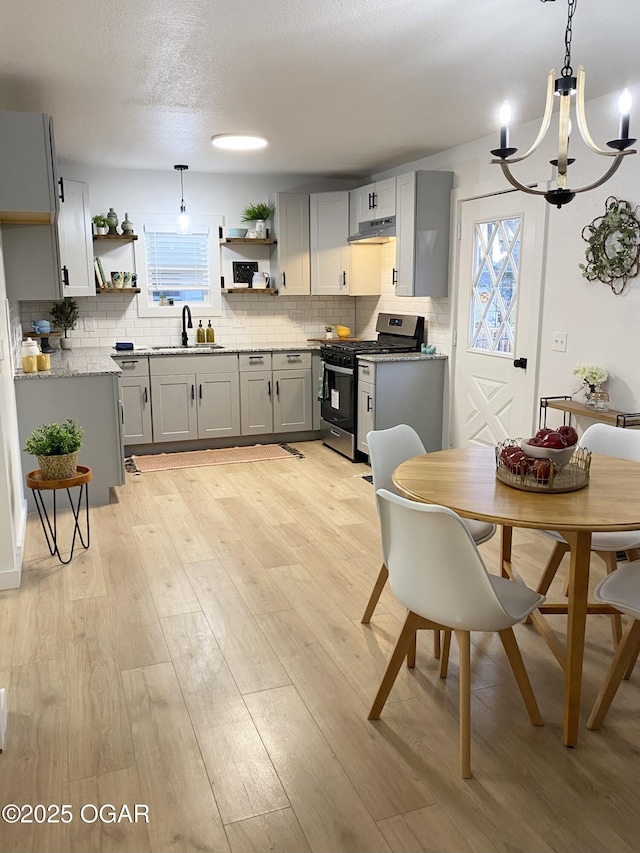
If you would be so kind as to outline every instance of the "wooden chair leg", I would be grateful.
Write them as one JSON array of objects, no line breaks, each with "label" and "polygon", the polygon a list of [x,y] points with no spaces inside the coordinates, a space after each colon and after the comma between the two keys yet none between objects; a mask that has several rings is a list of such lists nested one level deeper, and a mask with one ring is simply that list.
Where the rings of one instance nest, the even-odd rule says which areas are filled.
[{"label": "wooden chair leg", "polygon": [[538,726],[544,725],[537,703],[512,627],[498,632],[529,716],[532,724]]},{"label": "wooden chair leg", "polygon": [[410,668],[414,668],[416,664],[417,635],[417,631],[414,635],[407,654],[407,666]]},{"label": "wooden chair leg", "polygon": [[[622,619],[619,613],[611,614],[611,621],[613,645],[614,649],[618,646],[622,637]],[[617,558],[615,552],[603,552],[597,551],[596,553],[605,563],[607,574],[610,574],[617,569]]]},{"label": "wooden chair leg", "polygon": [[422,620],[417,614],[409,611],[403,627],[374,701],[368,716],[369,720],[379,719],[382,710],[395,681],[404,659],[407,655],[411,644],[414,640],[416,631]]},{"label": "wooden chair leg", "polygon": [[462,778],[471,778],[470,718],[471,708],[470,673],[470,632],[457,630],[455,634],[459,649],[460,662],[459,673],[459,731],[460,753],[460,767]]},{"label": "wooden chair leg", "polygon": [[629,549],[625,551],[626,556],[628,561],[631,562],[637,561],[640,558],[638,549],[634,548],[635,549]]},{"label": "wooden chair leg", "polygon": [[448,666],[451,638],[451,630],[445,630],[443,638],[440,662],[439,677],[443,679],[446,679],[448,671]]},{"label": "wooden chair leg", "polygon": [[368,624],[375,609],[388,578],[388,571],[386,566],[383,562],[369,600],[365,609],[361,622],[364,624]]},{"label": "wooden chair leg", "polygon": [[435,631],[433,637],[433,655],[435,659],[439,659],[441,655],[441,638],[440,631]]},{"label": "wooden chair leg", "polygon": [[614,657],[587,722],[587,727],[592,730],[600,729],[613,699],[622,680],[623,675],[631,660],[635,658],[640,651],[640,621],[633,620],[620,644],[617,646]]}]

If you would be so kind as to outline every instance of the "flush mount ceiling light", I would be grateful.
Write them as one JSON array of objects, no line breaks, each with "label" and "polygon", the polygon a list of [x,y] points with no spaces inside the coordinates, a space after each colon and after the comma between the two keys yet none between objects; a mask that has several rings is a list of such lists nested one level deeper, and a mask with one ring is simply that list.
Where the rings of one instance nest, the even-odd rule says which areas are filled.
[{"label": "flush mount ceiling light", "polygon": [[230,150],[253,150],[265,147],[268,143],[264,137],[254,135],[238,134],[219,134],[211,137],[211,142],[214,147]]},{"label": "flush mount ceiling light", "polygon": [[[578,0],[568,0],[568,17],[565,34],[565,58],[560,77],[554,80],[555,68],[548,74],[546,106],[541,126],[537,137],[530,149],[520,157],[512,157],[518,149],[509,146],[509,124],[511,116],[509,105],[505,101],[500,111],[500,147],[490,152],[497,158],[490,162],[500,164],[507,181],[517,189],[530,194],[543,195],[548,202],[559,207],[568,203],[579,193],[591,190],[603,184],[618,170],[624,156],[637,153],[629,147],[637,141],[629,137],[629,116],[631,105],[631,96],[626,88],[620,97],[619,104],[620,117],[619,138],[606,143],[613,151],[602,150],[595,143],[587,127],[584,103],[585,97],[585,69],[578,65],[577,77],[572,73],[571,58],[572,21]],[[535,190],[520,183],[511,173],[510,166],[527,158],[537,150],[549,128],[552,116],[554,95],[560,98],[558,158],[550,161],[556,168],[556,187],[549,191]],[[568,167],[575,160],[567,156],[571,129],[570,115],[572,95],[576,96],[575,112],[579,132],[586,145],[597,154],[614,158],[610,166],[600,178],[589,184],[573,190],[567,187]]]},{"label": "flush mount ceiling light", "polygon": [[187,213],[184,201],[183,180],[183,172],[189,168],[188,165],[174,165],[174,170],[180,171],[181,191],[181,196],[180,213],[177,219],[176,224],[177,232],[184,235],[188,235],[190,232],[190,219]]}]

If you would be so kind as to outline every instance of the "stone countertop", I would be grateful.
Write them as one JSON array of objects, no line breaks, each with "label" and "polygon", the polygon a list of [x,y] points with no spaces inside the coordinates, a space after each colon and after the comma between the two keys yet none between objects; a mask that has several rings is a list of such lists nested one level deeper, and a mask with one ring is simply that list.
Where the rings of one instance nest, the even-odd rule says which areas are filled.
[{"label": "stone countertop", "polygon": [[381,362],[395,362],[418,361],[443,360],[447,360],[448,356],[436,353],[430,355],[415,352],[417,353],[389,354],[363,354],[357,356],[358,361],[378,363]]},{"label": "stone countertop", "polygon": [[203,345],[186,347],[153,349],[149,347],[137,347],[132,350],[117,351],[111,347],[80,347],[70,350],[56,350],[50,354],[51,362],[51,370],[24,374],[19,362],[14,379],[29,380],[52,378],[67,378],[77,376],[102,375],[120,375],[122,371],[113,358],[125,358],[184,355],[226,354],[270,352],[290,352],[296,350],[313,350],[318,348],[305,343],[299,346],[294,345],[230,347],[214,347]]},{"label": "stone countertop", "polygon": [[50,354],[51,366],[50,370],[24,374],[19,363],[14,376],[16,380],[32,380],[100,375],[118,375],[122,372],[120,368],[113,360],[105,348],[78,348],[74,350],[56,350]]}]

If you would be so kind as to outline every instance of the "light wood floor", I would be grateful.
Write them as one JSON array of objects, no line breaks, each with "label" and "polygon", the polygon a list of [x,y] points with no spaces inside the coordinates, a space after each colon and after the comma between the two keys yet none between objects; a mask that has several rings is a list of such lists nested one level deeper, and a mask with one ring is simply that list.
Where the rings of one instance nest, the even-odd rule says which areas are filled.
[{"label": "light wood floor", "polygon": [[[475,635],[472,662],[472,780],[458,775],[456,649],[447,682],[439,680],[428,634],[419,636],[417,669],[402,672],[378,723],[365,719],[404,615],[387,590],[369,627],[359,621],[380,564],[378,530],[371,485],[361,478],[367,471],[314,442],[298,444],[305,458],[129,476],[110,506],[92,510],[92,546],[65,567],[45,555],[37,518],[30,518],[22,589],[0,593],[0,685],[8,687],[8,744],[0,760],[0,803],[72,804],[72,824],[0,826],[0,851],[91,853],[95,851],[260,851],[336,853],[343,851],[536,851],[638,851],[640,779],[640,667],[622,686],[601,732],[588,732],[584,723],[612,653],[609,618],[589,617],[581,740],[573,751],[561,744],[562,676],[553,657],[532,626],[516,626],[517,635],[545,721],[543,729],[530,726],[497,637]],[[149,825],[83,823],[78,814],[84,803],[148,804]],[[552,546],[540,534],[516,532],[515,557],[525,576],[535,577]],[[497,569],[497,538],[481,547],[489,568]],[[594,557],[594,579],[601,577],[601,562]],[[552,594],[561,596],[562,568]]]}]

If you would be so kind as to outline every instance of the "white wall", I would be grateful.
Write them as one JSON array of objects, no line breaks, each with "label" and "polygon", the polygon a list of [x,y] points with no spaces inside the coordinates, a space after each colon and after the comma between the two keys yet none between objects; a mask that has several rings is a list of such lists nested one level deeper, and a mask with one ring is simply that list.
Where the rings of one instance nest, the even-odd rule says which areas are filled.
[{"label": "white wall", "polygon": [[12,364],[12,341],[10,311],[6,298],[4,271],[0,234],[0,590],[19,587],[26,520],[26,505],[23,491]]},{"label": "white wall", "polygon": [[[572,202],[560,210],[550,206],[541,318],[541,347],[538,392],[541,396],[571,394],[580,383],[571,373],[578,362],[594,363],[606,368],[611,376],[607,384],[614,408],[630,412],[640,411],[640,277],[630,279],[622,296],[615,296],[606,284],[586,282],[577,265],[584,262],[586,244],[581,235],[584,227],[604,212],[606,198],[611,195],[628,200],[634,206],[640,203],[640,156],[631,154],[622,164],[617,174],[600,188],[577,196]],[[497,146],[497,134],[373,176],[378,179],[416,169],[447,169],[455,173],[454,190],[463,198],[509,189],[499,167],[491,164],[490,148]],[[587,102],[586,111],[591,132],[599,146],[618,135],[617,93]],[[604,172],[610,161],[587,150],[575,129],[570,152],[577,159],[569,171],[571,187],[590,183]],[[544,182],[551,177],[550,159],[556,155],[552,147],[558,143],[553,123],[541,150],[513,170],[524,183]],[[442,351],[450,353],[451,323],[446,299],[434,307],[439,317],[438,334],[443,338]],[[539,121],[511,129],[511,142],[524,152],[536,137]],[[631,88],[635,106],[631,130],[637,134],[640,129],[640,86]],[[567,352],[561,353],[551,351],[553,331],[567,331]],[[418,300],[399,299],[385,294],[385,305],[397,305],[399,311],[408,302],[418,305]],[[451,282],[449,303],[456,283]]]}]

